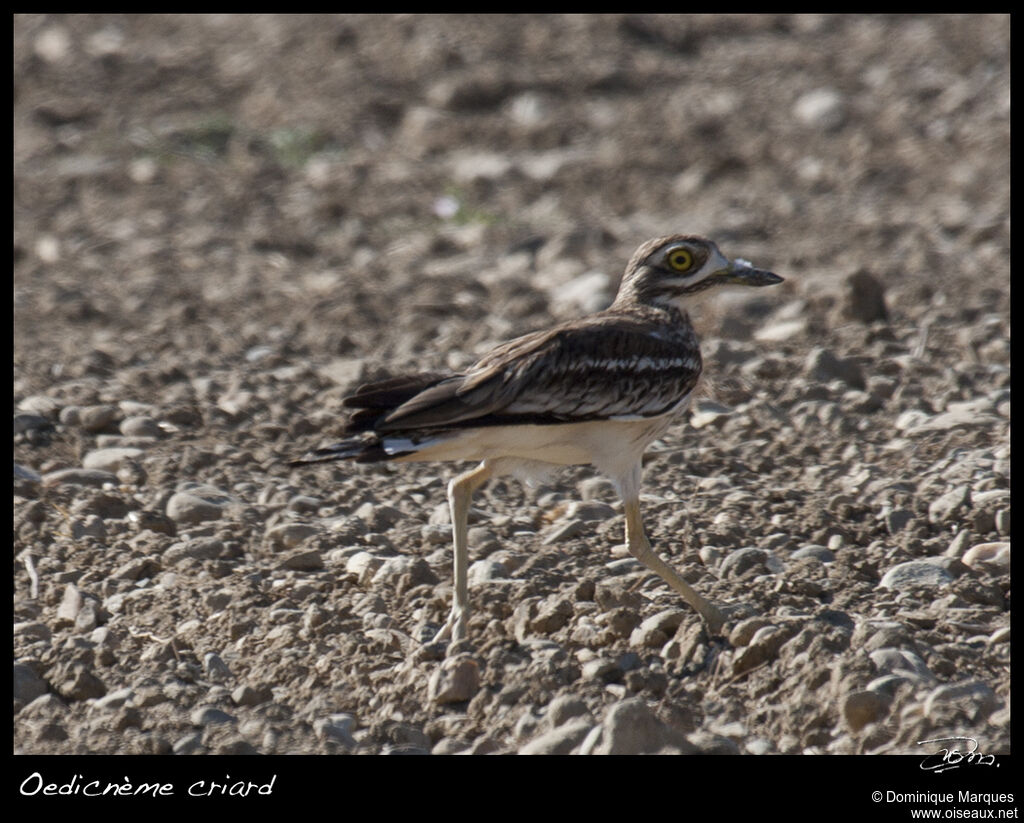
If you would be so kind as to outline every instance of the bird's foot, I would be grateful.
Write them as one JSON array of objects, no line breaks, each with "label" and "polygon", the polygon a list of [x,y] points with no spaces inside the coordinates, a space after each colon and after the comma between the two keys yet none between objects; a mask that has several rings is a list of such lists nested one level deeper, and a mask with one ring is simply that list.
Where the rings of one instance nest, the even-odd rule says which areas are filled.
[{"label": "bird's foot", "polygon": [[455,642],[466,639],[467,635],[468,610],[454,606],[451,611],[443,626],[434,636],[431,642],[438,643],[448,640]]}]

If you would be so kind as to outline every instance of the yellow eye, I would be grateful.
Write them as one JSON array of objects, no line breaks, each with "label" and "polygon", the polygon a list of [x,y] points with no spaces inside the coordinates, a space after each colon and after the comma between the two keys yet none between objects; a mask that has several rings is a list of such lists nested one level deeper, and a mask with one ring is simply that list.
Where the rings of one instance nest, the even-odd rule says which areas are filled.
[{"label": "yellow eye", "polygon": [[685,249],[680,248],[672,251],[667,257],[667,261],[670,267],[679,272],[687,272],[692,266],[694,261],[692,253]]}]

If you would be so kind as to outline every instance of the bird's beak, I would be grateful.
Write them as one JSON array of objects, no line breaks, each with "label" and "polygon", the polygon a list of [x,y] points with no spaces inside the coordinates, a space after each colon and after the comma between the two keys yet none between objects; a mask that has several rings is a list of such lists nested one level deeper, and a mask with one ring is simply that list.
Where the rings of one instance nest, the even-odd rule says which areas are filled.
[{"label": "bird's beak", "polygon": [[728,267],[722,270],[719,274],[723,282],[739,285],[760,287],[777,284],[783,282],[783,278],[769,271],[753,268],[746,260],[736,259],[730,263]]}]

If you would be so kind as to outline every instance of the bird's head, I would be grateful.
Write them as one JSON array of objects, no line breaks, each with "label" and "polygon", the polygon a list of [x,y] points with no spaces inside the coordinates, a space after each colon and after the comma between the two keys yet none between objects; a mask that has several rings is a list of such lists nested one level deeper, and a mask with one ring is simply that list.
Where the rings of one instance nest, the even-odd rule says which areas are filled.
[{"label": "bird's head", "polygon": [[755,268],[739,258],[731,261],[722,254],[714,242],[698,236],[674,235],[648,241],[639,247],[629,262],[620,285],[616,303],[635,302],[657,306],[671,306],[683,311],[716,289],[727,286],[765,286],[781,283],[784,279],[771,272]]}]

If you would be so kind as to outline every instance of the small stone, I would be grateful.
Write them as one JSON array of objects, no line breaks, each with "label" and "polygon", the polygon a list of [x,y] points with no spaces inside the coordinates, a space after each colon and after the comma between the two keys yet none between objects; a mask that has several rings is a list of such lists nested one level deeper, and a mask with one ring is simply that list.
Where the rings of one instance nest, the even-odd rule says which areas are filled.
[{"label": "small stone", "polygon": [[357,742],[352,736],[355,720],[351,714],[340,713],[316,719],[313,724],[314,733],[321,739],[333,741],[351,750],[357,746]]},{"label": "small stone", "polygon": [[69,32],[64,26],[54,25],[46,28],[36,37],[33,46],[34,53],[48,63],[58,63],[67,57],[71,49],[71,37]]},{"label": "small stone", "polygon": [[80,540],[86,537],[92,537],[103,542],[106,538],[106,530],[102,518],[96,515],[90,515],[84,518],[73,518],[70,524],[71,528],[71,535],[74,540]]},{"label": "small stone", "polygon": [[43,485],[49,487],[64,485],[75,485],[97,487],[102,487],[107,484],[118,485],[118,479],[116,475],[110,472],[95,469],[75,468],[69,468],[51,472],[43,476]]},{"label": "small stone", "polygon": [[589,711],[585,702],[575,695],[569,694],[563,694],[555,698],[549,703],[545,717],[545,723],[550,728],[556,728],[573,719],[586,716],[589,721]]},{"label": "small stone", "polygon": [[814,347],[806,358],[803,371],[810,379],[823,383],[828,383],[834,380],[840,380],[852,388],[865,389],[865,379],[860,365],[851,358],[839,358],[830,351],[820,347]]},{"label": "small stone", "polygon": [[862,691],[851,692],[844,697],[842,703],[842,712],[848,726],[854,732],[858,732],[866,725],[880,721],[888,714],[890,701],[877,691],[866,690]]},{"label": "small stone", "polygon": [[82,407],[78,410],[79,424],[86,432],[95,433],[104,431],[111,427],[119,413],[118,409],[111,405],[98,405]]},{"label": "small stone", "polygon": [[782,645],[789,639],[789,634],[778,626],[770,625],[759,628],[747,645],[734,657],[732,673],[736,676],[776,658]]},{"label": "small stone", "polygon": [[971,534],[966,530],[960,530],[944,553],[944,556],[960,559],[970,546]]},{"label": "small stone", "polygon": [[592,751],[595,754],[631,755],[656,753],[669,743],[674,747],[684,747],[688,754],[696,751],[680,734],[675,733],[660,721],[642,698],[630,698],[615,704],[609,709],[601,726],[601,738]]},{"label": "small stone", "polygon": [[115,447],[95,450],[87,453],[83,459],[83,467],[87,469],[95,469],[113,473],[117,472],[126,461],[133,461],[144,455],[143,449],[135,448],[120,448]]},{"label": "small stone", "polygon": [[370,532],[385,532],[404,519],[405,515],[398,509],[388,505],[366,502],[358,507],[354,513],[356,517],[363,521]]},{"label": "small stone", "polygon": [[730,633],[729,638],[730,644],[735,648],[743,647],[748,645],[759,630],[771,624],[769,619],[763,616],[753,616],[745,619],[736,624]]},{"label": "small stone", "polygon": [[973,723],[983,722],[999,705],[998,697],[989,685],[979,680],[969,680],[958,683],[942,685],[934,689],[924,701],[924,715],[934,719],[939,716],[960,709],[965,712]]},{"label": "small stone", "polygon": [[279,559],[277,567],[299,571],[315,571],[323,569],[325,567],[323,559],[320,552],[315,549],[296,549],[286,554]]},{"label": "small stone", "polygon": [[522,755],[563,755],[570,754],[587,736],[594,724],[590,720],[582,719],[575,719],[542,734],[520,748],[518,753]]},{"label": "small stone", "polygon": [[361,586],[369,586],[376,573],[384,564],[384,559],[365,551],[361,551],[348,558],[345,569],[346,574],[355,576]]},{"label": "small stone", "polygon": [[870,652],[869,657],[881,674],[892,674],[901,676],[915,683],[931,683],[935,681],[935,676],[928,668],[919,655],[912,651],[890,647],[880,649]]},{"label": "small stone", "polygon": [[231,699],[236,705],[243,706],[254,706],[266,702],[271,699],[272,693],[270,689],[265,687],[254,687],[248,684],[237,687],[231,694]]},{"label": "small stone", "polygon": [[15,622],[12,627],[15,639],[30,642],[34,642],[38,641],[49,642],[52,636],[51,630],[46,624],[35,621]]},{"label": "small stone", "polygon": [[173,753],[177,755],[187,755],[202,749],[202,737],[201,733],[192,733],[179,738],[174,744],[172,748]]},{"label": "small stone", "polygon": [[962,555],[962,562],[966,565],[977,570],[987,570],[997,574],[1009,572],[1010,568],[1010,542],[993,542],[974,545]]},{"label": "small stone", "polygon": [[61,603],[57,610],[56,617],[54,624],[54,628],[64,628],[73,625],[83,602],[83,598],[79,589],[74,584],[68,584],[65,588]]},{"label": "small stone", "polygon": [[217,653],[209,652],[204,656],[203,663],[206,674],[215,681],[229,680],[232,676],[230,669],[221,657]]},{"label": "small stone", "polygon": [[119,429],[122,434],[129,437],[159,438],[163,435],[163,431],[156,420],[147,416],[132,416],[124,419],[120,424]]},{"label": "small stone", "polygon": [[503,563],[493,560],[486,559],[473,562],[467,571],[468,584],[471,589],[491,581],[508,579],[509,575],[507,567]]},{"label": "small stone", "polygon": [[14,663],[13,676],[13,697],[16,704],[26,706],[39,697],[47,693],[47,683],[29,666],[22,663]]},{"label": "small stone", "polygon": [[221,519],[224,509],[223,505],[187,492],[178,492],[171,496],[167,503],[166,513],[169,518],[177,523],[192,524]]},{"label": "small stone", "polygon": [[272,550],[291,549],[297,547],[308,538],[320,533],[320,529],[316,526],[304,523],[293,522],[280,524],[269,529],[265,535],[265,542]]},{"label": "small stone", "polygon": [[844,312],[846,316],[866,324],[870,324],[877,321],[888,321],[888,313],[884,297],[884,288],[880,280],[866,269],[860,269],[849,276],[846,281],[847,285],[846,300],[844,306]]},{"label": "small stone", "polygon": [[933,523],[943,523],[954,519],[963,507],[969,505],[970,495],[970,487],[964,484],[956,487],[933,501],[929,506],[929,521]]},{"label": "small stone", "polygon": [[479,664],[472,658],[465,654],[451,658],[447,658],[431,675],[428,685],[428,698],[438,704],[456,703],[470,700],[478,691],[480,684]]},{"label": "small stone", "polygon": [[70,677],[58,687],[57,691],[68,700],[83,700],[103,697],[106,693],[106,687],[100,679],[82,665],[76,664]]},{"label": "small stone", "polygon": [[645,619],[630,635],[630,646],[644,648],[661,648],[674,635],[686,615],[683,610],[674,608],[662,611]]},{"label": "small stone", "polygon": [[363,379],[365,368],[365,361],[360,358],[338,358],[319,368],[318,373],[323,377],[343,388],[350,388]]},{"label": "small stone", "polygon": [[97,709],[113,711],[122,708],[127,702],[131,700],[135,693],[133,689],[129,687],[125,687],[111,692],[96,700],[93,706]]},{"label": "small stone", "polygon": [[894,535],[903,530],[909,524],[914,520],[914,512],[904,509],[897,509],[891,511],[887,514],[885,519],[887,530],[890,535]]},{"label": "small stone", "polygon": [[554,289],[551,294],[552,302],[559,311],[566,313],[591,314],[604,309],[611,304],[614,296],[611,291],[612,285],[611,278],[604,271],[589,271]]},{"label": "small stone", "polygon": [[201,706],[194,709],[190,716],[190,720],[193,725],[202,726],[226,723],[237,723],[237,718],[220,709],[210,706]]},{"label": "small stone", "polygon": [[790,556],[791,560],[813,559],[823,563],[830,563],[835,561],[835,553],[829,548],[825,546],[810,544],[802,547],[793,552]]},{"label": "small stone", "polygon": [[889,569],[883,576],[878,585],[882,588],[902,590],[918,586],[924,586],[933,587],[946,585],[952,582],[954,578],[952,574],[938,562],[947,558],[928,558],[926,559],[908,561],[897,565]]},{"label": "small stone", "polygon": [[586,532],[586,527],[584,521],[580,519],[573,519],[558,524],[551,529],[543,539],[543,545],[550,545],[568,540]]},{"label": "small stone", "polygon": [[794,105],[793,112],[796,118],[806,125],[826,131],[833,131],[838,129],[845,123],[846,115],[843,97],[837,91],[827,88],[819,88],[805,93],[798,98]]}]

